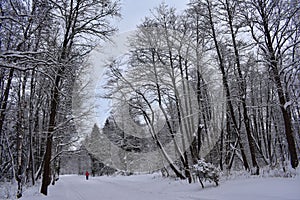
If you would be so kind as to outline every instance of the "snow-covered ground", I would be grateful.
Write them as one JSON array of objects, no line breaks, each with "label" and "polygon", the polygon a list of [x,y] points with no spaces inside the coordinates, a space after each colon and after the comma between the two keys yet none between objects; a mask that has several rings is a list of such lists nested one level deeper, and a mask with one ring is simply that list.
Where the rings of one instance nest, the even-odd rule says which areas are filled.
[{"label": "snow-covered ground", "polygon": [[300,200],[300,177],[290,178],[282,178],[278,177],[268,178],[255,177],[241,178],[236,178],[229,180],[225,180],[221,181],[220,186],[216,187],[208,182],[204,182],[206,187],[203,190],[198,183],[189,184],[184,181],[178,181],[162,178],[157,175],[145,175],[106,177],[92,177],[86,181],[84,176],[71,175],[62,176],[55,186],[50,186],[48,196],[46,197],[38,193],[38,187],[25,190],[22,200],[99,200],[97,199],[106,200],[189,200],[277,200]]}]

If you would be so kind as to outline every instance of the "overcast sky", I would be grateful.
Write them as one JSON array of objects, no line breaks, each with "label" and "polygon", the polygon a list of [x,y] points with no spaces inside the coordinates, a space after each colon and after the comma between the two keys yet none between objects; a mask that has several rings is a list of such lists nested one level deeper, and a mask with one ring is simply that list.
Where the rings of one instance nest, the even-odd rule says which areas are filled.
[{"label": "overcast sky", "polygon": [[164,2],[168,5],[174,7],[179,11],[185,10],[186,6],[186,4],[190,1],[188,0],[121,0],[121,9],[122,19],[117,23],[118,29],[119,27],[120,32],[129,31],[135,29],[137,25],[141,23],[143,18],[150,15],[151,14],[150,9],[153,10],[153,8],[157,7],[160,3]]},{"label": "overcast sky", "polygon": [[158,7],[160,3],[164,2],[168,5],[176,8],[178,12],[182,11],[187,7],[186,5],[190,0],[121,0],[121,12],[122,18],[116,24],[117,28],[118,26],[119,31],[113,39],[115,45],[109,42],[100,47],[99,52],[97,51],[94,52],[92,58],[93,68],[90,73],[91,81],[91,90],[96,92],[95,96],[88,100],[88,104],[96,106],[95,113],[96,119],[88,119],[87,126],[94,124],[94,120],[101,128],[104,124],[104,121],[109,115],[110,110],[109,101],[97,98],[97,97],[103,93],[102,84],[106,81],[103,78],[104,68],[106,61],[111,57],[117,57],[125,53],[128,49],[128,45],[126,45],[127,37],[135,30],[137,25],[139,25],[146,16],[151,16],[150,10],[152,10],[156,7]]}]

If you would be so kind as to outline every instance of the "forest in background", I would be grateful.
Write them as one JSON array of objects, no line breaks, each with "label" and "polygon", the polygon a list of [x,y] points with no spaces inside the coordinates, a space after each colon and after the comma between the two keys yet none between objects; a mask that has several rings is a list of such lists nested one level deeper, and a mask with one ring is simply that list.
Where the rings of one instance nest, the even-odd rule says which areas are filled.
[{"label": "forest in background", "polygon": [[[83,143],[91,155],[102,162],[101,158],[110,155],[108,162],[118,162],[119,170],[129,172],[137,166],[130,166],[131,162],[136,159],[134,153],[156,149],[166,171],[174,173],[178,178],[191,180],[190,167],[203,157],[225,171],[233,169],[246,170],[258,175],[263,167],[286,170],[290,167],[297,168],[299,163],[300,127],[300,62],[300,31],[299,0],[191,0],[186,9],[180,13],[163,3],[153,10],[152,15],[145,18],[129,41],[130,51],[126,56],[117,58],[108,64],[106,98],[114,100],[113,109],[103,128],[99,131],[95,126],[92,132]],[[105,0],[54,0],[20,1],[2,0],[0,4],[0,86],[1,90],[0,127],[0,182],[14,180],[18,186],[18,197],[22,196],[22,185],[34,185],[36,180],[42,179],[41,192],[46,195],[49,183],[54,183],[59,175],[62,155],[76,152],[71,146],[80,139],[75,125],[82,118],[73,116],[72,110],[74,86],[80,88],[76,82],[76,76],[89,67],[88,57],[93,49],[103,40],[109,39],[117,29],[111,25],[111,18],[119,17],[119,2]],[[135,127],[129,125],[130,119],[149,136],[147,141],[125,134],[135,132]],[[116,146],[117,150],[103,148],[104,135]],[[216,139],[217,143],[210,152],[204,152],[203,147]],[[166,150],[165,143],[171,143],[174,148]],[[130,118],[125,115],[122,109],[128,109]],[[218,131],[219,138],[214,137]]]},{"label": "forest in background", "polygon": [[[234,166],[240,169],[250,170],[254,174],[259,174],[260,167],[269,166],[273,168],[279,167],[285,171],[287,166],[297,167],[299,148],[299,61],[297,54],[299,50],[299,22],[298,15],[299,7],[296,1],[248,1],[244,2],[228,1],[191,1],[184,13],[177,13],[175,9],[163,4],[153,10],[152,16],[146,17],[136,32],[129,40],[130,52],[113,60],[108,64],[107,83],[104,87],[107,91],[106,98],[113,100],[113,109],[105,124],[101,134],[92,134],[89,151],[112,165],[118,165],[121,170],[129,171],[137,167],[133,160],[137,159],[135,152],[144,152],[153,142],[161,150],[155,158],[148,158],[153,162],[161,156],[176,175],[181,178],[188,178],[191,182],[190,166],[206,155],[205,146],[212,146],[215,135],[219,135],[216,146],[207,158],[223,170],[229,170]],[[134,137],[127,133],[137,133],[140,129],[154,140],[146,142],[139,137]],[[175,149],[170,152],[162,145],[170,139]],[[141,164],[145,164],[148,160],[141,157]],[[176,160],[172,160],[172,154],[177,154]],[[106,146],[111,141],[114,145]],[[110,141],[103,141],[106,137]],[[119,149],[125,150],[120,153]]]}]

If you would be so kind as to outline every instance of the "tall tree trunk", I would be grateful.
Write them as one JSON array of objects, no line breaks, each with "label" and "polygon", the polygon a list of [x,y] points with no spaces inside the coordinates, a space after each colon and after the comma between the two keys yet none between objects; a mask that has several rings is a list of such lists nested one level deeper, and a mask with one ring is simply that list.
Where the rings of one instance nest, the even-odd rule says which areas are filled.
[{"label": "tall tree trunk", "polygon": [[[16,179],[18,184],[17,197],[17,198],[21,198],[22,196],[22,185],[24,169],[25,168],[23,160],[23,143],[25,135],[24,127],[25,127],[24,117],[25,103],[25,93],[27,78],[26,71],[24,74],[23,80],[21,80],[21,82],[19,86],[18,97],[18,108],[18,120],[16,129],[17,135],[17,170]],[[19,78],[22,79],[22,77]]]},{"label": "tall tree trunk", "polygon": [[30,174],[32,183],[32,185],[35,185],[35,176],[34,178],[35,170],[34,154],[33,147],[33,131],[36,125],[36,120],[33,120],[34,107],[33,100],[33,96],[35,93],[35,83],[36,85],[35,78],[35,70],[33,70],[31,76],[30,90],[29,109],[29,124],[28,128],[29,140],[29,147],[28,170]]},{"label": "tall tree trunk", "polygon": [[275,83],[277,88],[277,92],[280,104],[280,108],[282,113],[283,118],[285,127],[285,131],[286,139],[288,144],[288,148],[291,158],[290,163],[291,161],[291,166],[295,169],[298,165],[299,164],[296,147],[293,130],[291,120],[292,122],[291,116],[289,111],[289,107],[286,106],[286,102],[287,104],[284,94],[283,89],[279,75],[276,65],[272,69],[274,76]]},{"label": "tall tree trunk", "polygon": [[8,100],[9,95],[11,86],[12,79],[14,74],[14,69],[12,69],[14,68],[10,69],[8,77],[7,82],[3,96],[4,96],[3,101],[1,102],[0,119],[0,139],[2,135],[2,131],[4,123],[6,111]]},{"label": "tall tree trunk", "polygon": [[[292,124],[292,119],[290,114],[289,107],[286,105],[288,97],[284,93],[284,89],[281,82],[281,75],[279,71],[280,67],[280,62],[283,56],[281,51],[283,47],[287,45],[291,47],[295,46],[287,43],[289,40],[285,36],[294,34],[292,29],[292,31],[287,27],[290,25],[291,21],[296,15],[297,11],[293,10],[293,6],[289,7],[290,10],[286,10],[279,6],[280,1],[270,2],[260,0],[251,2],[254,9],[256,9],[257,14],[256,19],[250,19],[249,24],[253,38],[259,46],[263,53],[267,61],[267,65],[270,69],[270,78],[274,81],[277,92],[278,99],[280,108],[284,122],[285,135],[288,145],[288,149],[290,154],[291,160],[291,167],[296,168],[299,163],[294,136]],[[259,38],[256,35],[257,30],[261,32],[261,37]],[[255,25],[259,27],[255,30]],[[249,20],[248,15],[245,19]],[[283,20],[287,20],[282,23],[280,22]],[[253,21],[255,22],[253,26]],[[259,39],[261,38],[264,40]]]},{"label": "tall tree trunk", "polygon": [[56,118],[58,105],[59,99],[59,85],[61,78],[61,73],[62,73],[61,69],[59,69],[55,80],[55,84],[51,92],[50,116],[48,128],[46,144],[46,150],[44,158],[43,178],[42,180],[41,193],[45,195],[47,195],[48,189],[48,187],[51,182],[51,166],[50,168],[52,151],[53,134],[56,123]]},{"label": "tall tree trunk", "polygon": [[[78,15],[78,9],[81,2],[77,2],[77,4],[74,8],[75,1],[71,0],[70,5],[70,12],[67,17],[66,22],[66,29],[64,35],[64,39],[62,43],[62,50],[59,58],[58,59],[59,63],[63,63],[63,66],[56,66],[58,67],[56,75],[55,80],[51,93],[51,97],[50,112],[48,128],[46,144],[46,150],[44,160],[43,177],[41,189],[41,194],[47,195],[48,187],[51,182],[51,159],[52,151],[53,135],[56,123],[57,111],[59,103],[59,86],[67,63],[64,63],[68,55],[71,45],[72,47],[75,32],[74,31],[75,27],[75,23],[77,19]],[[71,18],[75,16],[75,19]]]},{"label": "tall tree trunk", "polygon": [[271,69],[273,80],[274,80],[280,105],[280,110],[281,108],[282,115],[284,122],[286,139],[288,144],[288,147],[291,158],[291,165],[294,169],[295,168],[297,167],[299,162],[298,159],[296,147],[293,130],[292,125],[292,121],[288,106],[286,106],[287,101],[286,100],[287,97],[285,97],[283,87],[281,82],[280,75],[278,69],[278,60],[275,55],[275,51],[272,45],[272,41],[268,24],[267,17],[266,17],[264,12],[261,13],[261,14],[263,21],[263,26],[266,39],[266,43],[268,51],[269,63]]},{"label": "tall tree trunk", "polygon": [[240,86],[240,99],[242,104],[243,112],[244,123],[246,131],[249,146],[250,150],[251,158],[253,167],[257,169],[256,170],[255,174],[258,175],[259,173],[259,168],[258,164],[256,160],[255,149],[255,142],[251,132],[250,124],[250,120],[248,116],[248,114],[246,102],[246,84],[241,71],[240,57],[239,54],[238,45],[237,47],[235,32],[233,28],[233,18],[232,13],[231,13],[233,8],[230,5],[229,0],[226,0],[226,9],[228,17],[228,22],[230,29],[231,37],[234,50],[235,60],[236,65],[238,73],[238,82]]},{"label": "tall tree trunk", "polygon": [[221,51],[219,47],[219,43],[217,39],[217,36],[215,31],[212,13],[212,6],[210,1],[206,0],[209,18],[209,23],[212,33],[213,39],[217,53],[218,58],[219,62],[219,67],[221,71],[222,74],[223,84],[225,91],[228,109],[229,109],[230,117],[232,121],[234,126],[235,132],[238,138],[238,142],[240,147],[241,153],[243,157],[243,161],[245,169],[247,170],[249,169],[249,165],[245,155],[244,150],[243,144],[242,144],[239,130],[237,124],[235,116],[231,98],[228,81],[227,76],[225,69],[224,62]]},{"label": "tall tree trunk", "polygon": [[[2,138],[3,124],[4,126],[4,124],[6,112],[8,100],[9,95],[11,86],[12,79],[14,74],[14,68],[10,69],[8,77],[6,86],[4,91],[3,98],[2,103],[1,101],[0,120],[0,142]],[[0,145],[0,167],[2,163],[2,158],[4,146]]]}]

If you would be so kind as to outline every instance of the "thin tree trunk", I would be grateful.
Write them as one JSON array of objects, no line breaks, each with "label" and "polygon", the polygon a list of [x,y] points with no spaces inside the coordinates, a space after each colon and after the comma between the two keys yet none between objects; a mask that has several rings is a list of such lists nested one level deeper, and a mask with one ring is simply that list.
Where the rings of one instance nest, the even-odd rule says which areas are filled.
[{"label": "thin tree trunk", "polygon": [[[271,70],[271,78],[274,80],[278,96],[279,104],[284,122],[285,134],[291,159],[290,158],[291,166],[295,169],[299,163],[294,136],[292,125],[292,121],[288,106],[286,106],[287,101],[288,97],[284,95],[284,90],[281,81],[280,74],[278,70],[280,58],[276,57],[277,53],[273,46],[273,42],[271,34],[270,25],[270,19],[269,15],[270,11],[268,11],[267,5],[262,1],[258,1],[256,7],[260,16],[260,20],[262,21],[260,25],[264,36],[264,42],[267,49],[261,49],[265,52],[268,63]],[[255,40],[257,41],[257,37],[256,39],[253,32],[253,27],[250,27]],[[273,33],[279,37],[280,37],[278,32]],[[269,9],[275,9],[275,3],[274,6]],[[277,51],[281,50],[279,47]],[[278,44],[279,46],[284,44]]]},{"label": "thin tree trunk", "polygon": [[30,89],[29,110],[29,125],[28,129],[29,137],[29,159],[28,170],[30,171],[31,177],[32,185],[35,185],[35,176],[34,178],[35,170],[34,154],[33,149],[33,129],[35,126],[35,120],[33,120],[33,109],[34,111],[33,102],[33,96],[35,93],[35,72],[33,69],[31,76],[31,81],[30,85],[31,85]]},{"label": "thin tree trunk", "polygon": [[[23,78],[19,86],[18,96],[19,102],[18,108],[19,106],[18,113],[18,120],[16,129],[17,135],[17,173],[16,178],[18,185],[17,198],[21,198],[22,196],[22,185],[24,170],[25,167],[23,161],[23,143],[25,134],[24,129],[25,124],[24,121],[25,100],[25,93],[27,78],[27,76],[26,71]],[[22,79],[22,77],[19,78]]]},{"label": "thin tree trunk", "polygon": [[235,31],[234,33],[233,26],[233,18],[228,0],[226,0],[226,9],[228,16],[228,21],[230,29],[232,42],[233,44],[235,58],[235,62],[237,67],[238,73],[238,82],[240,85],[240,99],[242,104],[243,110],[243,115],[245,128],[246,130],[251,157],[253,167],[257,169],[256,170],[255,174],[258,175],[259,173],[259,168],[258,164],[256,160],[255,149],[254,139],[251,132],[250,124],[250,120],[248,116],[247,110],[246,99],[246,88],[245,81],[242,74],[241,69],[240,62],[240,58],[238,48],[236,42]]},{"label": "thin tree trunk", "polygon": [[7,107],[8,99],[10,91],[12,79],[14,74],[14,69],[12,69],[14,68],[10,69],[5,90],[3,95],[4,97],[2,102],[1,102],[0,119],[0,139],[2,136],[2,131],[4,123],[6,111]]},{"label": "thin tree trunk", "polygon": [[225,91],[227,102],[227,104],[234,127],[236,135],[237,135],[241,153],[243,156],[243,161],[245,169],[248,170],[249,168],[248,162],[245,155],[243,146],[241,142],[240,134],[238,128],[236,120],[234,113],[233,104],[232,106],[231,98],[228,81],[227,79],[227,75],[226,75],[224,63],[221,51],[217,40],[217,36],[215,31],[213,19],[212,17],[211,4],[209,0],[206,0],[208,5],[207,6],[209,17],[208,15],[209,19],[210,26],[212,33],[214,42],[218,57],[219,62],[219,66],[222,74],[223,84]]}]

